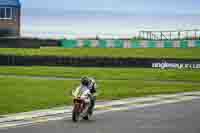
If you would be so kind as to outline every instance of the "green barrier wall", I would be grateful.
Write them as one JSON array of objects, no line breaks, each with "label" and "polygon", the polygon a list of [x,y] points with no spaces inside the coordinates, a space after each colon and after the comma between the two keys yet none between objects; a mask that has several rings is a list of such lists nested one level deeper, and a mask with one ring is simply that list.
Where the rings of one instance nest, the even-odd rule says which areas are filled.
[{"label": "green barrier wall", "polygon": [[124,41],[122,40],[114,40],[114,47],[117,48],[123,48],[124,44]]},{"label": "green barrier wall", "polygon": [[106,40],[99,40],[99,44],[98,42],[100,48],[108,48],[108,44]]},{"label": "green barrier wall", "polygon": [[84,40],[83,42],[83,46],[84,48],[88,48],[92,47],[92,41],[90,40]]},{"label": "green barrier wall", "polygon": [[[176,43],[173,41],[145,41],[131,40],[127,40],[127,43],[126,48],[142,48],[143,46],[140,44],[144,44],[144,47],[148,48],[158,48],[159,43],[165,45],[162,47],[167,48],[173,48],[177,47],[180,48],[184,48],[195,47],[200,48],[200,40],[193,40],[187,41],[189,40],[176,41],[177,46],[173,45]],[[96,46],[93,46],[93,40],[72,40],[66,40],[64,39],[60,41],[61,43],[61,47],[68,48],[75,48],[80,46],[82,47],[89,48],[96,47]],[[117,48],[125,48],[125,41],[120,39],[112,40],[100,39],[102,40],[97,40],[97,46],[97,47],[101,48],[109,48],[109,46],[113,44],[114,46],[112,47]],[[95,42],[96,44],[96,41]]]},{"label": "green barrier wall", "polygon": [[171,41],[164,41],[164,48],[173,48],[173,42]]},{"label": "green barrier wall", "polygon": [[62,47],[67,48],[76,48],[78,45],[78,41],[76,40],[62,40],[61,43]]},{"label": "green barrier wall", "polygon": [[180,48],[188,48],[189,47],[188,43],[189,45],[188,41],[181,41],[180,44]]},{"label": "green barrier wall", "polygon": [[141,48],[140,41],[132,40],[131,43],[131,48]]},{"label": "green barrier wall", "polygon": [[157,47],[157,43],[154,41],[148,41],[148,48],[156,48]]},{"label": "green barrier wall", "polygon": [[199,48],[200,48],[200,40],[196,41],[195,42],[195,46]]}]

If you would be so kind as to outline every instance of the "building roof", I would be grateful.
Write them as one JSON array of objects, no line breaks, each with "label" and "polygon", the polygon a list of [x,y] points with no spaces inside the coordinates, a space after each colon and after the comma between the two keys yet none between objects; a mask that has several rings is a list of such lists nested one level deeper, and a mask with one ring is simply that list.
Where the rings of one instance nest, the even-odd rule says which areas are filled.
[{"label": "building roof", "polygon": [[15,6],[20,7],[20,5],[21,5],[19,0],[0,0],[0,6]]}]

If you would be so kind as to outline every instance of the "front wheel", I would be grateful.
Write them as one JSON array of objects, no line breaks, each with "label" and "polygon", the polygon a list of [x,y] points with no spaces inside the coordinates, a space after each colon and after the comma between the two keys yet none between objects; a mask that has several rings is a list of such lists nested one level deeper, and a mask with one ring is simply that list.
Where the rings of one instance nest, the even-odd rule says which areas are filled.
[{"label": "front wheel", "polygon": [[80,119],[80,114],[77,110],[75,106],[72,113],[72,119],[74,122],[78,122]]}]

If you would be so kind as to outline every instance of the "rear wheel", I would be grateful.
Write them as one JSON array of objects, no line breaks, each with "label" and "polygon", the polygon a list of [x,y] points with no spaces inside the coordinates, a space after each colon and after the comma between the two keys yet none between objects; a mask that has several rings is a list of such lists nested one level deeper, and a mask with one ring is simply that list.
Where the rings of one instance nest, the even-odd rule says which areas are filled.
[{"label": "rear wheel", "polygon": [[87,116],[83,117],[84,120],[89,120],[88,114]]},{"label": "rear wheel", "polygon": [[89,120],[90,119],[92,115],[88,107],[87,115],[82,118],[85,120]]}]

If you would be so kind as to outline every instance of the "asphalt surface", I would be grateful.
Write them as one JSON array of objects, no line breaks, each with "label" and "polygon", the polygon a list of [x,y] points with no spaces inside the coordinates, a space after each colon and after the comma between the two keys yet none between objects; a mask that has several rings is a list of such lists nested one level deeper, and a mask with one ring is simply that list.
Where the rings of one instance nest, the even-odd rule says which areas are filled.
[{"label": "asphalt surface", "polygon": [[33,125],[8,129],[4,129],[0,130],[0,133],[200,133],[200,115],[199,117],[200,109],[200,100],[195,100],[191,101],[186,101],[179,103],[170,104],[166,104],[155,106],[127,110],[125,111],[109,112],[101,114],[95,115],[91,121],[82,121],[79,123],[74,123],[70,120],[66,120],[52,121],[45,123],[38,123]]}]

